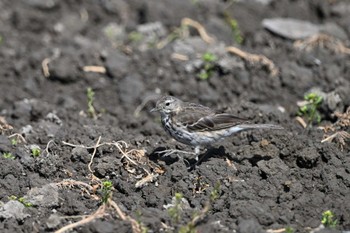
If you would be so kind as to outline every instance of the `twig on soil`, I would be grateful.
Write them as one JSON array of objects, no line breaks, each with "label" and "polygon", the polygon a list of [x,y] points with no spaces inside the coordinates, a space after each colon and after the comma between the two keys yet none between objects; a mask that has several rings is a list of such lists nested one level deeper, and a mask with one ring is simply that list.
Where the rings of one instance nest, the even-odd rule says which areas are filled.
[{"label": "twig on soil", "polygon": [[307,125],[303,118],[302,118],[298,116],[294,119],[304,128],[308,127],[307,126]]},{"label": "twig on soil", "polygon": [[204,27],[198,22],[189,18],[183,18],[181,22],[181,25],[184,26],[191,26],[195,28],[198,32],[200,36],[206,43],[210,44],[216,41],[215,40],[213,37],[209,36]]},{"label": "twig on soil", "polygon": [[184,61],[188,61],[189,59],[190,58],[186,55],[181,54],[177,53],[172,53],[171,56],[172,59],[177,60]]},{"label": "twig on soil", "polygon": [[252,54],[244,51],[238,48],[231,46],[230,46],[226,48],[226,51],[236,55],[249,62],[256,63],[260,63],[267,67],[269,71],[272,76],[277,76],[278,72],[279,73],[278,69],[274,63],[269,59],[266,56],[262,55]]},{"label": "twig on soil", "polygon": [[106,68],[102,66],[84,66],[83,69],[84,72],[92,72],[105,74],[106,72]]},{"label": "twig on soil", "polygon": [[16,140],[21,141],[19,142],[27,143],[25,139],[21,134],[17,133],[13,134],[7,137],[9,138],[16,137]]},{"label": "twig on soil", "polygon": [[124,221],[129,221],[131,223],[133,232],[136,233],[141,233],[142,228],[141,226],[136,220],[129,216],[124,214],[117,204],[118,203],[114,202],[111,198],[108,200],[108,204],[112,206],[115,210],[120,218]]},{"label": "twig on soil", "polygon": [[47,144],[45,150],[48,156],[50,154],[49,151],[49,149],[50,143],[54,142],[54,140],[50,140]]},{"label": "twig on soil", "polygon": [[265,232],[270,233],[281,233],[286,231],[286,228],[281,228],[279,229],[269,229]]},{"label": "twig on soil", "polygon": [[41,62],[43,63],[41,63],[44,76],[46,78],[50,77],[50,74],[48,65],[51,61],[51,58],[46,58]]},{"label": "twig on soil", "polygon": [[158,176],[158,174],[149,173],[146,169],[144,169],[148,174],[148,175],[137,182],[136,181],[135,188],[140,188],[144,186],[148,183],[150,183],[154,181]]},{"label": "twig on soil", "polygon": [[315,48],[316,47],[325,48],[330,50],[336,53],[349,54],[350,54],[350,48],[346,47],[341,41],[331,36],[324,34],[318,34],[303,40],[299,40],[295,41],[293,45],[297,48],[301,50],[304,50],[309,51]]},{"label": "twig on soil", "polygon": [[96,212],[81,220],[77,222],[69,224],[54,232],[57,233],[63,233],[74,228],[81,226],[90,222],[98,218],[102,218],[105,214],[106,209],[107,205],[106,204],[102,204],[97,210]]},{"label": "twig on soil", "polygon": [[93,175],[93,170],[92,172],[91,166],[93,162],[94,157],[96,153],[97,149],[100,144],[99,145],[101,138],[101,136],[99,136],[99,137],[96,144],[94,148],[94,150],[91,157],[90,161],[88,165],[88,168],[92,175]]}]

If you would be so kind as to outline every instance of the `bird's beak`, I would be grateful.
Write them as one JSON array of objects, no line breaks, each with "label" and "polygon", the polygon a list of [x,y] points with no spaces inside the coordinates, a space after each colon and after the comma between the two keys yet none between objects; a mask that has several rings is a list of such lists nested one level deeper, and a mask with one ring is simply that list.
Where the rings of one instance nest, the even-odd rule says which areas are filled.
[{"label": "bird's beak", "polygon": [[155,107],[156,108],[151,109],[150,112],[155,112],[159,110],[159,109]]}]

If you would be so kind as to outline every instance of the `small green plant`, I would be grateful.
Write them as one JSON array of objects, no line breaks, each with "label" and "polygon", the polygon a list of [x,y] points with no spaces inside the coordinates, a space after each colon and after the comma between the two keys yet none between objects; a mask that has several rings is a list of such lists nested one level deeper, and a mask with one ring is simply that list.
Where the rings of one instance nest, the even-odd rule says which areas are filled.
[{"label": "small green plant", "polygon": [[289,226],[287,227],[286,227],[284,232],[287,233],[294,233],[295,232],[294,228],[293,228]]},{"label": "small green plant", "polygon": [[103,181],[102,184],[101,190],[102,194],[102,201],[103,203],[107,203],[107,202],[110,197],[112,193],[113,184],[112,181],[106,180],[107,181]]},{"label": "small green plant", "polygon": [[87,91],[87,97],[88,109],[87,111],[90,117],[95,118],[96,118],[97,114],[95,109],[94,106],[94,99],[95,93],[90,86],[89,88],[88,86]]},{"label": "small green plant", "polygon": [[181,221],[182,209],[181,205],[183,196],[181,193],[175,193],[175,202],[173,206],[169,208],[168,209],[168,213],[171,218],[175,223],[179,223],[180,219]]},{"label": "small green plant", "polygon": [[139,32],[135,31],[133,31],[129,33],[128,36],[128,40],[132,42],[138,42],[142,40],[143,39],[143,35]]},{"label": "small green plant", "polygon": [[14,146],[18,144],[18,142],[16,138],[12,138],[11,140],[11,144]]},{"label": "small green plant", "polygon": [[338,227],[337,226],[338,222],[336,219],[333,218],[335,217],[333,212],[329,210],[322,212],[322,217],[321,222],[325,227],[334,228]]},{"label": "small green plant", "polygon": [[203,68],[198,75],[199,78],[203,80],[206,80],[212,76],[215,66],[215,61],[217,61],[217,57],[213,54],[209,52],[207,52],[202,55],[202,60],[204,64],[204,66]]},{"label": "small green plant", "polygon": [[141,220],[142,212],[139,210],[137,210],[136,213],[136,220],[138,224],[138,228],[140,229],[138,229],[140,233],[146,233],[148,232],[148,228],[145,226],[144,225]]},{"label": "small green plant", "polygon": [[3,157],[6,159],[15,159],[15,156],[11,155],[13,154],[9,152],[5,152],[4,154],[3,152]]},{"label": "small green plant", "polygon": [[41,149],[37,147],[33,147],[32,149],[31,147],[31,153],[33,157],[39,157],[41,153]]},{"label": "small green plant", "polygon": [[8,197],[10,201],[11,200],[15,200],[21,203],[26,207],[32,207],[33,205],[33,204],[25,200],[25,198],[23,197],[18,198],[17,196],[13,195],[12,195]]},{"label": "small green plant", "polygon": [[306,117],[308,121],[308,124],[311,125],[314,123],[318,123],[317,124],[321,122],[321,116],[318,110],[321,105],[323,98],[317,94],[315,93],[309,93],[304,96],[305,104],[299,108],[298,115]]},{"label": "small green plant", "polygon": [[219,181],[218,183],[216,183],[213,190],[210,194],[210,200],[212,203],[220,197],[221,187],[221,185]]},{"label": "small green plant", "polygon": [[242,34],[239,28],[239,26],[237,20],[236,20],[232,18],[228,18],[227,20],[231,28],[233,34],[233,38],[236,43],[238,44],[242,44],[243,40]]}]

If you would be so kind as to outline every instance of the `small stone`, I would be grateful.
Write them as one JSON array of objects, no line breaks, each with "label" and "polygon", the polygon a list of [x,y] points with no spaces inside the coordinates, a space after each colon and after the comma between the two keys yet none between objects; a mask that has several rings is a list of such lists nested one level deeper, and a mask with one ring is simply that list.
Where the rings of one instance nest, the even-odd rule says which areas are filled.
[{"label": "small stone", "polygon": [[59,205],[59,199],[58,188],[56,184],[51,183],[39,188],[35,187],[30,190],[24,197],[25,200],[30,203],[34,206],[47,207],[55,207]]},{"label": "small stone", "polygon": [[25,213],[25,211],[26,207],[21,203],[19,201],[11,200],[6,203],[0,208],[0,218],[4,218],[6,219],[10,218],[14,218],[19,221],[22,221],[26,218],[30,216],[29,214]]},{"label": "small stone", "polygon": [[264,19],[262,22],[263,27],[272,32],[276,34],[286,38],[295,40],[298,39],[303,39],[314,35],[320,32],[320,28],[318,25],[311,23],[310,22],[301,20],[289,18],[273,18],[271,19]]},{"label": "small stone", "polygon": [[52,229],[58,227],[61,222],[61,220],[62,218],[56,214],[51,214],[47,221],[46,222],[46,226],[50,229]]}]

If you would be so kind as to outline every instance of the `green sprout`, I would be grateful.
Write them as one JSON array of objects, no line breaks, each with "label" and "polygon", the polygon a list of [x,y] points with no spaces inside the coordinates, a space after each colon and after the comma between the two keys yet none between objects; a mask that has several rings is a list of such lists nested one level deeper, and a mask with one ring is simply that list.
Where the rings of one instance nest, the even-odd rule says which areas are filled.
[{"label": "green sprout", "polygon": [[142,40],[143,38],[143,36],[140,32],[134,31],[130,32],[128,35],[128,39],[132,42],[138,42]]},{"label": "green sprout", "polygon": [[215,60],[216,62],[218,58],[213,54],[209,52],[207,52],[202,55],[202,60],[204,64],[204,66],[203,68],[198,75],[199,78],[203,80],[206,80],[212,76],[215,66]]},{"label": "green sprout", "polygon": [[315,93],[309,93],[304,96],[304,100],[307,102],[304,105],[299,108],[298,115],[307,117],[308,123],[310,125],[316,122],[316,123],[320,123],[321,121],[321,116],[318,110],[321,105],[323,98],[317,94]]},{"label": "green sprout", "polygon": [[336,219],[333,218],[335,217],[333,212],[329,210],[322,212],[322,217],[321,222],[325,227],[334,228],[338,227],[337,226],[338,222]]},{"label": "green sprout", "polygon": [[15,159],[15,156],[11,155],[13,154],[9,152],[5,152],[4,154],[3,152],[3,157],[6,159]]},{"label": "green sprout", "polygon": [[87,110],[90,117],[95,118],[96,118],[97,114],[95,109],[93,105],[94,103],[94,99],[95,93],[90,86],[89,88],[88,86],[87,91],[87,98],[88,106],[88,110]]},{"label": "green sprout", "polygon": [[14,146],[18,144],[18,142],[16,138],[12,138],[11,140],[11,144]]},{"label": "green sprout", "polygon": [[148,228],[143,224],[141,220],[142,212],[139,210],[137,210],[136,213],[136,221],[138,224],[138,229],[140,233],[146,233],[148,232]]},{"label": "green sprout", "polygon": [[289,226],[285,228],[285,233],[294,233],[295,232],[294,228],[293,228]]},{"label": "green sprout", "polygon": [[31,150],[31,153],[33,157],[39,157],[41,153],[41,149],[37,147],[33,147]]},{"label": "green sprout", "polygon": [[221,185],[219,181],[218,183],[216,183],[213,190],[210,194],[210,201],[213,202],[219,198],[220,196],[221,189]]},{"label": "green sprout", "polygon": [[17,196],[13,195],[12,195],[8,197],[10,201],[11,200],[15,200],[21,203],[26,207],[32,207],[33,205],[33,204],[25,200],[25,198],[23,197],[18,198]]},{"label": "green sprout", "polygon": [[236,20],[232,18],[228,18],[227,20],[231,28],[233,34],[233,38],[236,43],[238,44],[242,44],[243,40],[242,34],[239,28],[239,26],[237,20]]},{"label": "green sprout", "polygon": [[172,218],[175,223],[177,223],[181,220],[182,210],[181,204],[182,202],[183,195],[180,193],[175,193],[175,202],[173,207],[168,208],[168,213],[171,218]]},{"label": "green sprout", "polygon": [[101,193],[102,191],[102,201],[103,203],[107,203],[107,202],[110,197],[112,193],[113,184],[112,181],[106,180],[107,181],[103,181],[102,184]]}]

